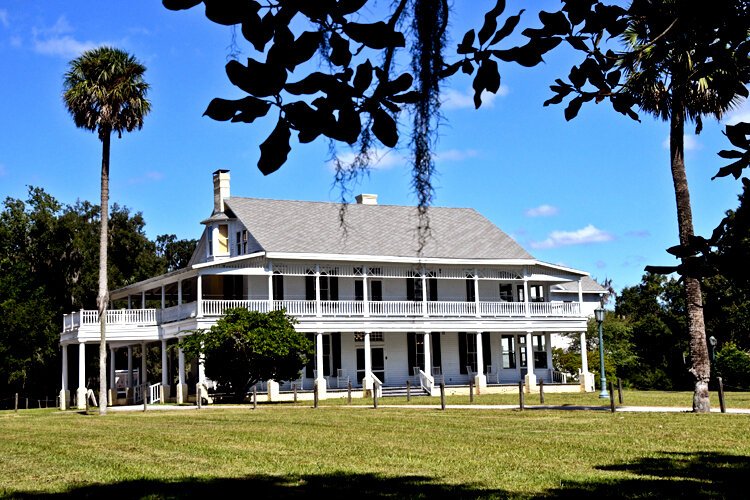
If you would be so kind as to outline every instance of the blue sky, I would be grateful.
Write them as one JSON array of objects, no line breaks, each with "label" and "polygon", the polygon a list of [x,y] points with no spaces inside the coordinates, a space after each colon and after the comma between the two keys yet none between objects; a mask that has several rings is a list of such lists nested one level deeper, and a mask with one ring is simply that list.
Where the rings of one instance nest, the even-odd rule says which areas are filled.
[{"label": "blue sky", "polygon": [[[0,196],[25,198],[29,185],[42,187],[65,204],[81,199],[98,201],[101,145],[94,134],[76,128],[61,102],[62,80],[69,61],[86,49],[107,43],[125,49],[146,65],[152,109],[143,129],[112,141],[111,200],[144,214],[149,237],[171,232],[182,238],[197,238],[212,207],[211,173],[218,168],[231,170],[233,195],[272,198],[329,201],[338,200],[327,142],[295,146],[285,167],[266,178],[256,168],[260,145],[272,128],[271,120],[250,125],[217,122],[201,116],[212,97],[237,98],[243,95],[227,81],[224,71],[232,38],[230,29],[207,21],[200,8],[173,13],[154,0],[109,1],[5,0],[0,6],[0,42],[2,113],[0,121]],[[564,76],[576,59],[566,51],[549,55],[545,65],[531,69],[502,64],[502,87],[497,96],[488,96],[481,110],[473,110],[469,79],[457,77],[444,88],[444,121],[437,146],[436,205],[475,208],[542,260],[586,270],[596,279],[613,278],[616,290],[639,283],[645,264],[674,264],[664,249],[677,243],[677,226],[667,144],[668,126],[643,115],[640,124],[615,113],[606,104],[585,106],[575,121],[565,123],[562,106],[541,107],[555,78]],[[701,136],[686,136],[686,158],[697,234],[709,234],[728,208],[736,208],[740,184],[732,179],[709,180],[722,164],[716,153],[728,145],[721,133],[725,125],[708,119]],[[414,204],[407,148],[388,152],[352,192],[378,193],[380,204]],[[481,27],[484,13],[495,1],[487,0],[456,1],[452,35],[458,40],[469,27]],[[509,1],[506,13],[515,13],[529,2]],[[533,2],[534,8],[556,9],[558,1]],[[241,60],[254,52],[239,36]],[[728,114],[727,120],[736,120],[750,111],[744,107]],[[528,10],[521,23],[532,24],[534,13]]]}]

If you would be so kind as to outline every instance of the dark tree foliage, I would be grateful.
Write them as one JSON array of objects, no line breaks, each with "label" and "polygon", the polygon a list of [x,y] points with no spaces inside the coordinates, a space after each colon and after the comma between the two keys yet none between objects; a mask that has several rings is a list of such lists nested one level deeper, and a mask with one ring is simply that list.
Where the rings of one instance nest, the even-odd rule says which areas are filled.
[{"label": "dark tree foliage", "polygon": [[251,386],[262,380],[290,381],[298,378],[300,372],[313,356],[313,344],[305,335],[294,328],[295,320],[280,310],[263,313],[242,308],[231,309],[208,330],[200,330],[180,340],[180,346],[184,351],[196,357],[205,355],[205,367],[207,376],[218,383],[225,390],[233,394],[236,402],[242,402]]},{"label": "dark tree foliage", "polygon": [[188,264],[197,246],[197,239],[177,239],[176,235],[170,234],[157,236],[156,241],[156,255],[163,261],[166,266],[165,272],[170,272],[187,267]]},{"label": "dark tree foliage", "polygon": [[[0,212],[0,396],[18,392],[36,397],[53,396],[59,388],[59,339],[63,314],[83,308],[96,309],[98,275],[99,207],[86,201],[64,206],[43,190],[31,187],[26,201],[8,198],[3,203]],[[144,231],[145,221],[140,213],[132,214],[128,208],[113,205],[109,222],[109,287],[116,288],[165,272],[168,266],[166,259],[156,253],[156,245],[147,238]]]},{"label": "dark tree foliage", "polygon": [[[259,170],[267,175],[284,165],[292,146],[290,142],[293,132],[300,143],[308,143],[319,137],[352,146],[358,154],[351,164],[337,163],[337,181],[346,182],[368,167],[372,155],[373,137],[387,148],[397,147],[402,135],[398,126],[398,115],[407,107],[414,118],[409,136],[413,157],[413,183],[421,214],[431,201],[433,193],[431,179],[434,169],[432,146],[437,134],[440,81],[460,71],[474,75],[475,106],[480,107],[482,91],[497,92],[500,85],[499,62],[513,62],[532,67],[542,61],[542,54],[556,46],[561,40],[542,40],[531,45],[503,48],[501,44],[518,26],[520,13],[503,19],[506,1],[500,0],[486,13],[480,30],[467,32],[453,54],[455,62],[446,61],[446,31],[449,24],[449,5],[447,0],[396,0],[381,19],[371,20],[376,9],[365,0],[290,0],[227,2],[215,0],[162,0],[165,7],[174,10],[188,9],[204,3],[206,17],[216,23],[239,28],[243,37],[258,54],[245,61],[231,60],[225,65],[228,80],[249,95],[237,100],[217,98],[210,102],[204,114],[216,120],[250,123],[269,114],[276,124],[272,132],[260,146]],[[394,71],[397,52],[408,47],[411,56],[411,70]]]}]

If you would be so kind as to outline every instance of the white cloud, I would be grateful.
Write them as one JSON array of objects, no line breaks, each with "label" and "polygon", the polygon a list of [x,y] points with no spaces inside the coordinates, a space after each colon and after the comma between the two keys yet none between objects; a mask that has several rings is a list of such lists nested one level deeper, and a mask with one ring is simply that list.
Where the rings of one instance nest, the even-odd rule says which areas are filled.
[{"label": "white cloud", "polygon": [[83,52],[94,48],[103,44],[90,41],[82,41],[75,39],[71,34],[73,29],[64,16],[60,16],[52,27],[44,28],[36,28],[32,30],[33,40],[33,48],[39,54],[58,56],[69,58],[78,56]]},{"label": "white cloud", "polygon": [[548,238],[539,242],[531,242],[531,247],[537,249],[549,249],[564,246],[606,242],[614,240],[614,236],[606,231],[603,231],[590,224],[581,229],[573,231],[555,231],[551,232]]},{"label": "white cloud", "polygon": [[9,25],[8,11],[5,9],[0,9],[0,24],[7,28]]},{"label": "white cloud", "polygon": [[435,161],[442,162],[459,162],[464,161],[468,159],[473,158],[478,156],[478,151],[473,149],[462,150],[456,149],[451,149],[435,153]]},{"label": "white cloud", "polygon": [[[474,99],[474,89],[468,89],[462,92],[455,89],[445,89],[442,94],[442,103],[441,107],[446,110],[457,109],[475,108]],[[507,95],[508,91],[507,86],[502,85],[496,94],[485,91],[481,94],[482,102],[482,108],[490,108],[494,106],[494,102],[497,97]]]},{"label": "white cloud", "polygon": [[[403,157],[400,153],[395,150],[377,148],[372,152],[371,161],[369,167],[374,170],[382,170],[389,169],[395,166],[408,163],[408,160]],[[344,164],[349,164],[353,162],[356,156],[354,152],[349,151],[338,155],[338,159]],[[335,168],[335,164],[332,160],[329,164],[331,169]]]},{"label": "white cloud", "polygon": [[524,213],[527,217],[545,217],[557,215],[559,213],[559,209],[553,205],[544,204],[543,205],[525,210]]},{"label": "white cloud", "polygon": [[[685,134],[683,139],[684,143],[684,151],[691,151],[696,150],[701,148],[701,145],[696,136],[691,134]],[[670,149],[670,139],[668,135],[663,141],[662,146],[666,149]]]}]

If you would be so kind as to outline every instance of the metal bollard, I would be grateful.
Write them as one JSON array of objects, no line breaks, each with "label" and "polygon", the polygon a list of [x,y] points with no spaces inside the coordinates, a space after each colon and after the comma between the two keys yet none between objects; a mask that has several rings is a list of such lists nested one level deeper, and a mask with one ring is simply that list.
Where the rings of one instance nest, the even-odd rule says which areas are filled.
[{"label": "metal bollard", "polygon": [[441,410],[445,410],[446,408],[445,393],[445,385],[444,381],[441,381],[440,386],[441,409]]}]

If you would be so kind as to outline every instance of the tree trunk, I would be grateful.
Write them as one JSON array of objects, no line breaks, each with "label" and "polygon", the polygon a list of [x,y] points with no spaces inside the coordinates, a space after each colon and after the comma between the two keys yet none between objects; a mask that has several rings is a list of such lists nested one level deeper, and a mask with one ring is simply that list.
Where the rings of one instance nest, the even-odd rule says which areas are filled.
[{"label": "tree trunk", "polygon": [[[710,365],[706,340],[701,287],[699,280],[695,278],[684,276],[690,343],[691,365],[690,371],[695,378],[695,387],[693,399],[693,411],[699,413],[710,412],[708,385],[710,374]],[[676,199],[679,235],[680,245],[687,245],[693,234],[693,224],[689,191],[684,162],[684,107],[673,95],[673,103],[670,124],[670,145],[671,167]]]},{"label": "tree trunk", "polygon": [[101,136],[102,144],[101,196],[100,238],[99,259],[99,288],[97,300],[100,329],[99,362],[99,415],[106,415],[108,398],[107,389],[107,360],[106,337],[106,315],[108,303],[108,221],[109,173],[110,151],[111,132],[107,131]]}]

